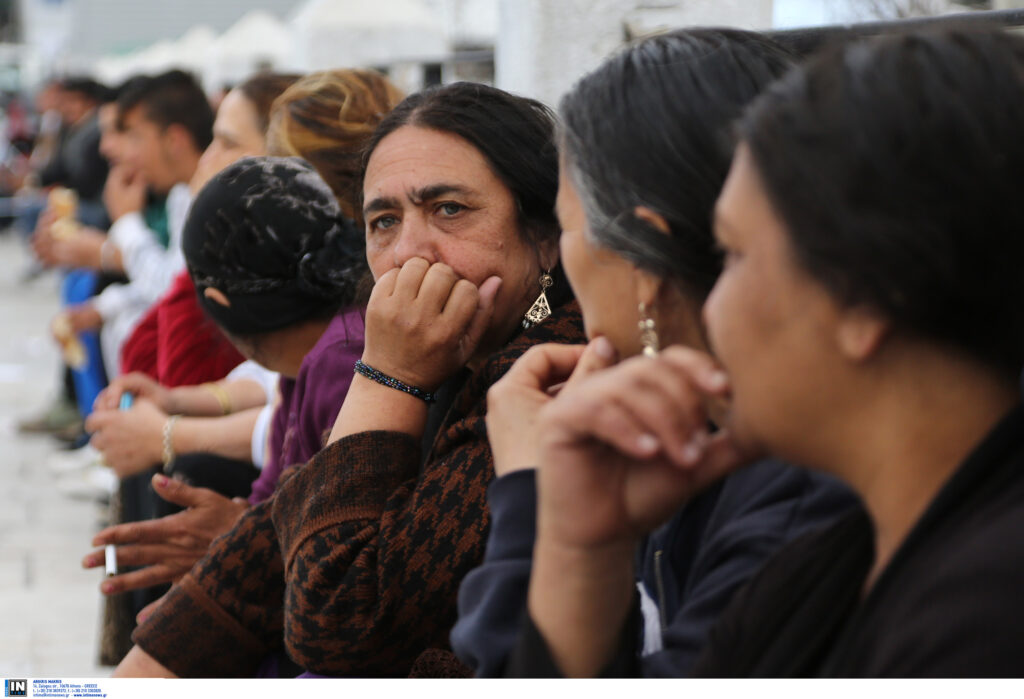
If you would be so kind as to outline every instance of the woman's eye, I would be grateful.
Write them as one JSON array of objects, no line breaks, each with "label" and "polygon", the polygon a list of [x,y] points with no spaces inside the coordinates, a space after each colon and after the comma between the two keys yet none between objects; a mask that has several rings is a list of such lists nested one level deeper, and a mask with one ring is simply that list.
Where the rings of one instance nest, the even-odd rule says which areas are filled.
[{"label": "woman's eye", "polygon": [[371,221],[371,230],[385,230],[390,228],[397,223],[397,217],[390,215],[385,215]]},{"label": "woman's eye", "polygon": [[438,210],[446,216],[454,216],[466,208],[460,204],[449,202],[445,202],[438,207]]}]

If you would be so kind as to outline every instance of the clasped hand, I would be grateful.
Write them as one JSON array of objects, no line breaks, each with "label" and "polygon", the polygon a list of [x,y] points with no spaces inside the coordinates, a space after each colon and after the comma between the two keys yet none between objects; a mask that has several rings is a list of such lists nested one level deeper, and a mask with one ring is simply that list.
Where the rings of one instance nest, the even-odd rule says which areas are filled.
[{"label": "clasped hand", "polygon": [[171,390],[164,387],[144,373],[138,372],[132,372],[116,378],[105,388],[98,395],[94,403],[94,410],[116,410],[119,406],[123,393],[130,393],[136,399],[145,399],[152,403],[165,413],[170,414],[182,412],[175,403]]},{"label": "clasped hand", "polygon": [[131,408],[125,411],[114,409],[96,410],[86,419],[85,430],[93,435],[89,443],[103,455],[104,460],[120,478],[140,473],[163,460],[163,428],[168,416],[155,404],[144,398],[137,398]]},{"label": "clasped hand", "polygon": [[614,350],[605,338],[597,338],[587,346],[540,345],[527,352],[489,392],[487,424],[498,476],[521,467],[537,466],[539,534],[552,537],[563,545],[582,549],[620,544],[644,535],[665,521],[693,495],[751,458],[733,442],[726,428],[709,434],[707,404],[729,397],[728,379],[711,357],[688,348],[669,347],[654,358],[635,357],[616,364]]},{"label": "clasped hand", "polygon": [[38,259],[47,266],[100,269],[102,261],[102,247],[107,238],[105,234],[91,227],[77,226],[63,235],[57,235],[53,228],[58,219],[48,209],[41,214],[31,240],[32,249]]},{"label": "clasped hand", "polygon": [[434,390],[472,357],[491,320],[495,297],[501,284],[501,278],[491,276],[477,288],[472,282],[460,278],[451,267],[442,263],[431,264],[423,258],[412,258],[400,268],[392,269],[379,278],[373,289],[366,312],[366,329],[363,361],[368,365],[409,385],[428,391]]}]

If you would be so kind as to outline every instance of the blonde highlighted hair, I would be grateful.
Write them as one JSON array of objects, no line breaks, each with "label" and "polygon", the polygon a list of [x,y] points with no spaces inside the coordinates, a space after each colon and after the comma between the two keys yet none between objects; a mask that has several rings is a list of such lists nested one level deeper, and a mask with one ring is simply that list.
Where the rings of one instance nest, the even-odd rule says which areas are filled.
[{"label": "blonde highlighted hair", "polygon": [[356,204],[359,200],[355,187],[360,172],[362,152],[380,121],[405,97],[385,76],[370,70],[340,69],[311,74],[297,81],[275,100],[271,110],[267,141],[268,153],[272,155],[296,155],[310,162],[333,190],[344,214],[361,224],[361,216]]}]

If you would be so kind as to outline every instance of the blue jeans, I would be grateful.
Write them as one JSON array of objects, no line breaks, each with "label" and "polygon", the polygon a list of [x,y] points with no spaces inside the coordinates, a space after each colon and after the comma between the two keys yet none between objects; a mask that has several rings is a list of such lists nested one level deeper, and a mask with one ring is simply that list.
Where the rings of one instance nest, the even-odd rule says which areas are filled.
[{"label": "blue jeans", "polygon": [[[72,374],[78,407],[83,419],[91,413],[93,404],[99,393],[108,383],[101,354],[98,331],[89,331],[78,334],[80,339],[86,350],[87,361],[85,366],[80,369],[72,369]],[[98,277],[95,271],[84,269],[69,270],[61,283],[61,300],[64,307],[86,302],[94,296]]]}]

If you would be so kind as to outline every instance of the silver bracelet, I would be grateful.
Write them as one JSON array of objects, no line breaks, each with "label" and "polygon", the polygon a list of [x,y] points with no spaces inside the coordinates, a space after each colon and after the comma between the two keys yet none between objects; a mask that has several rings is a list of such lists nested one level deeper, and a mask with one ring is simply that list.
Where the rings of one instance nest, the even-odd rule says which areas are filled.
[{"label": "silver bracelet", "polygon": [[162,432],[163,456],[163,470],[166,474],[169,467],[175,456],[172,440],[174,427],[181,416],[179,413],[168,417],[163,426]]}]

